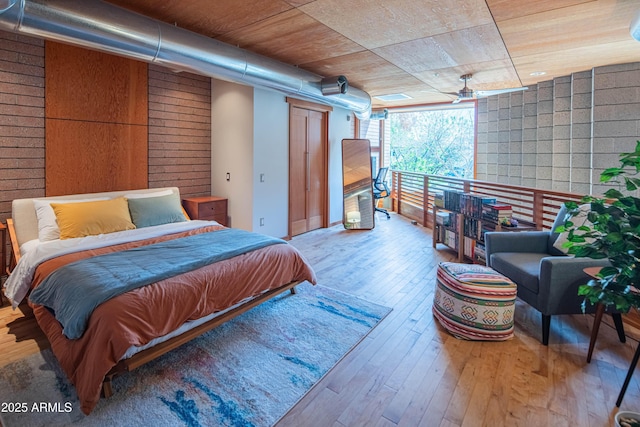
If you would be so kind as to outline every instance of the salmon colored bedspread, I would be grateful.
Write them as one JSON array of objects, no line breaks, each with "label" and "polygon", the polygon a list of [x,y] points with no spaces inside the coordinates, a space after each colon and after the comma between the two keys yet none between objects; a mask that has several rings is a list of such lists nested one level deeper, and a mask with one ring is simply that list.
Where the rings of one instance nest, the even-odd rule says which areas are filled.
[{"label": "salmon colored bedspread", "polygon": [[[316,280],[314,272],[295,248],[287,244],[276,244],[214,264],[122,294],[102,304],[92,313],[85,334],[77,340],[69,340],[63,335],[61,325],[44,306],[32,305],[36,319],[51,343],[52,350],[67,375],[76,388],[83,412],[88,415],[98,402],[104,377],[119,361],[131,346],[141,346],[156,338],[170,333],[189,320],[195,320],[230,307],[245,299],[294,281],[308,281],[315,284]],[[147,240],[69,254],[41,263],[35,274],[33,287],[37,286],[49,273],[60,266],[79,259],[205,231],[215,231],[219,225]]]}]

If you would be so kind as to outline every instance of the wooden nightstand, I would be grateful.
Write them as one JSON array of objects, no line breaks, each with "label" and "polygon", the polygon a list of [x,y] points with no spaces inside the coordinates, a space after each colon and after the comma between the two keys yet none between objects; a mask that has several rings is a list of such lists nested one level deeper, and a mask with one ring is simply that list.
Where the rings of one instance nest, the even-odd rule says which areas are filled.
[{"label": "wooden nightstand", "polygon": [[214,196],[203,196],[199,197],[192,197],[183,199],[182,202],[184,208],[191,219],[210,220],[214,220],[224,226],[227,226],[227,200],[228,199]]}]

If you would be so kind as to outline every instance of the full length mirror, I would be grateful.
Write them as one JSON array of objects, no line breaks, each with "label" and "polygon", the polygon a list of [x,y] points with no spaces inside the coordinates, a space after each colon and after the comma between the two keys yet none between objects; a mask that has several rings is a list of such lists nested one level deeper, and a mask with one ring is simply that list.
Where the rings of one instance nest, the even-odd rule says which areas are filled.
[{"label": "full length mirror", "polygon": [[370,146],[370,141],[366,139],[342,139],[343,170],[343,224],[346,229],[372,229],[374,225],[374,203],[372,187],[372,176]]}]

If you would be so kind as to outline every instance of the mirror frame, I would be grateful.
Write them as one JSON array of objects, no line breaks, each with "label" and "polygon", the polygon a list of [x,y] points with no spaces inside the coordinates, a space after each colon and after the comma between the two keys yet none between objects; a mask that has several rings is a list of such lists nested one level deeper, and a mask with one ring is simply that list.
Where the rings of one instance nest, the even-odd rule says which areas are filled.
[{"label": "mirror frame", "polygon": [[366,139],[342,139],[343,195],[343,226],[349,230],[372,230],[375,226],[374,200],[372,184],[373,180],[372,173],[370,141]]}]

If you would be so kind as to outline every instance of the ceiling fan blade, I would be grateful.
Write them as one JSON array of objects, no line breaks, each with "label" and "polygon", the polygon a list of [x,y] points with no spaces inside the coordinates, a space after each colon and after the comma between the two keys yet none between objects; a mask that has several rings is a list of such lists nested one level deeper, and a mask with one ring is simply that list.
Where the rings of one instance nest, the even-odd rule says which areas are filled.
[{"label": "ceiling fan blade", "polygon": [[455,100],[452,101],[452,104],[456,104],[460,102],[462,99],[462,98],[458,96]]},{"label": "ceiling fan blade", "polygon": [[520,87],[518,88],[507,88],[503,89],[487,90],[479,90],[475,92],[477,97],[484,97],[501,94],[514,92],[527,90],[529,88],[527,87]]}]

